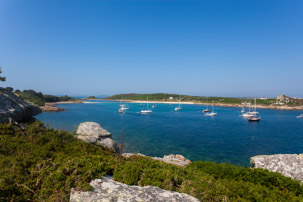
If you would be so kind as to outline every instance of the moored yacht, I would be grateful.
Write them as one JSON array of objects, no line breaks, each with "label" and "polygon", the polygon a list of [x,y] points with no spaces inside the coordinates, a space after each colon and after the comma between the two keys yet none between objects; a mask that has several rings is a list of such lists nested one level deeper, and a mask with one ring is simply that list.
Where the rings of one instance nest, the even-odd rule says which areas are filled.
[{"label": "moored yacht", "polygon": [[248,121],[251,122],[256,122],[260,121],[261,117],[255,117],[257,116],[248,118]]},{"label": "moored yacht", "polygon": [[216,116],[217,114],[214,110],[214,102],[213,100],[212,112],[206,113],[204,114],[207,116]]},{"label": "moored yacht", "polygon": [[244,107],[245,103],[242,102],[241,105],[242,103],[242,108],[241,112],[242,114],[246,112],[245,111]]},{"label": "moored yacht", "polygon": [[179,106],[174,108],[174,111],[181,111],[182,109],[180,102],[180,94],[179,96]]},{"label": "moored yacht", "polygon": [[202,111],[205,113],[210,112],[209,108],[208,107],[208,97],[207,99],[207,108]]},{"label": "moored yacht", "polygon": [[141,113],[144,114],[152,113],[152,110],[150,109],[148,109],[148,96],[147,99],[147,108],[143,110],[141,110]]}]

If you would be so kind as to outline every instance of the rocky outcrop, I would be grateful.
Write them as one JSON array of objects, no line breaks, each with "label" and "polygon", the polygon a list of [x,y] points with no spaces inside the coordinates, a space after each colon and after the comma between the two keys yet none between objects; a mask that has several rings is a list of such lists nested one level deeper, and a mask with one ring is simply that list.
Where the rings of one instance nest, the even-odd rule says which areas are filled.
[{"label": "rocky outcrop", "polygon": [[263,155],[255,156],[250,159],[251,164],[256,168],[260,168],[270,170],[268,171],[278,172],[285,176],[301,181],[303,181],[303,154],[279,154],[275,155]]},{"label": "rocky outcrop", "polygon": [[41,113],[41,109],[37,106],[25,101],[17,96],[11,92],[5,91],[1,91],[0,94],[0,123],[20,122],[25,121],[30,118],[36,115]]},{"label": "rocky outcrop", "polygon": [[78,135],[77,137],[82,140],[86,142],[98,145],[112,149],[117,153],[119,153],[119,149],[118,145],[112,138],[110,133],[101,127],[98,123],[92,122],[85,122],[80,124],[76,132]]},{"label": "rocky outcrop", "polygon": [[93,191],[84,192],[72,190],[70,196],[70,202],[79,202],[86,201],[84,202],[105,201],[127,201],[131,202],[134,201],[155,202],[153,201],[164,202],[181,202],[185,201],[190,202],[198,202],[199,200],[193,197],[186,194],[164,190],[158,187],[152,186],[138,187],[140,186],[131,186],[112,180],[110,176],[106,176],[101,179],[92,180],[90,184],[93,188]]},{"label": "rocky outcrop", "polygon": [[[163,158],[159,157],[151,157],[152,159],[161,161],[167,163],[173,164],[179,166],[186,166],[190,164],[191,162],[190,160],[185,158],[184,156],[177,154],[175,155],[171,154],[169,155],[164,155],[164,157]],[[135,153],[123,153],[122,155],[127,158],[135,155],[144,156],[146,155],[144,155],[139,153],[133,154]]]},{"label": "rocky outcrop", "polygon": [[65,111],[67,110],[59,107],[57,107],[52,104],[45,103],[45,105],[40,107],[40,108],[42,111],[43,112],[56,112]]}]

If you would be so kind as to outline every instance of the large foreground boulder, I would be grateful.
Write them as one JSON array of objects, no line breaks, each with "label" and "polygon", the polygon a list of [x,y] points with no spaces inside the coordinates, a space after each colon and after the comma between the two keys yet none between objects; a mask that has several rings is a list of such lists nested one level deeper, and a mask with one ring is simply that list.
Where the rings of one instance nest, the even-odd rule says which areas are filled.
[{"label": "large foreground boulder", "polygon": [[112,138],[110,133],[101,127],[98,123],[92,122],[85,122],[80,124],[76,132],[78,136],[77,137],[82,140],[86,142],[98,145],[109,148],[113,150],[117,153],[119,153],[119,149],[118,145]]},{"label": "large foreground boulder", "polygon": [[84,192],[72,190],[70,196],[70,201],[73,202],[83,202],[83,201],[87,202],[108,201],[126,201],[130,202],[134,201],[155,202],[153,201],[162,202],[185,202],[183,201],[190,202],[198,202],[199,200],[193,197],[186,194],[164,190],[158,187],[152,186],[138,187],[140,186],[131,186],[112,180],[111,177],[104,177],[101,179],[95,179],[89,184],[93,187],[93,191]]},{"label": "large foreground boulder", "polygon": [[7,91],[0,91],[0,123],[20,122],[25,121],[30,118],[41,113],[41,109],[39,107],[32,104],[20,98],[11,92]]},{"label": "large foreground boulder", "polygon": [[254,168],[260,168],[270,170],[268,171],[278,172],[285,176],[301,181],[303,181],[303,154],[278,154],[276,155],[261,155],[252,157],[250,161]]}]

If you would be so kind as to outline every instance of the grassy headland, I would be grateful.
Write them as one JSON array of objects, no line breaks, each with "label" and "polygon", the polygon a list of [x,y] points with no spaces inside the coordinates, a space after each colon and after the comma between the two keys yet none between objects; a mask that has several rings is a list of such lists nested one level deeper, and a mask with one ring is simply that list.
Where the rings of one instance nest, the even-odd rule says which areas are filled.
[{"label": "grassy headland", "polygon": [[21,90],[16,90],[14,93],[25,100],[29,101],[39,106],[42,106],[47,102],[53,103],[67,101],[76,101],[77,99],[67,96],[68,95],[63,96],[45,95],[43,93],[34,91],[35,90],[27,90],[19,91]]},{"label": "grassy headland", "polygon": [[106,174],[113,175],[115,180],[131,185],[138,185],[142,186],[149,185],[158,186],[164,189],[187,193],[201,200],[212,201],[230,200],[243,201],[303,201],[303,188],[298,181],[292,180],[279,174],[259,169],[254,169],[226,164],[220,164],[209,162],[197,161],[186,167],[180,167],[154,160],[148,157],[135,156],[128,158],[122,158],[122,160],[111,151],[98,146],[86,143],[76,138],[74,133],[46,128],[41,122],[35,122],[22,129],[8,124],[0,124],[0,200],[7,201],[45,200],[54,201],[68,201],[71,188],[82,190],[90,190],[89,182],[93,179],[101,177]]},{"label": "grassy headland", "polygon": [[[227,106],[235,106],[239,107],[243,103],[251,103],[253,106],[254,98],[247,98],[225,97],[214,97],[198,96],[180,95],[181,102],[189,102],[197,104],[204,104],[209,103],[210,105],[213,101],[216,105]],[[133,93],[131,94],[119,94],[115,95],[105,98],[107,100],[117,100],[140,101],[146,101],[147,97],[151,102],[155,101],[160,102],[179,102],[179,95],[175,94],[158,93],[152,94],[137,94]],[[293,98],[284,95],[279,98],[258,98],[257,101],[258,107],[273,107],[271,108],[280,107],[303,107],[303,99]]]}]

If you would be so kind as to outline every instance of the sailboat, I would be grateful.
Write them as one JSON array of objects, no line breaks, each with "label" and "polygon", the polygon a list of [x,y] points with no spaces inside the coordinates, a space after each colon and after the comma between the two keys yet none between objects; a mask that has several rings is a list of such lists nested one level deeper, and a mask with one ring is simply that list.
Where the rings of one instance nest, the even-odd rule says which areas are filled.
[{"label": "sailboat", "polygon": [[249,111],[245,113],[242,113],[242,117],[249,118],[251,118],[255,116],[256,115],[252,113],[251,108],[251,103],[250,102],[248,103],[249,107]]},{"label": "sailboat", "polygon": [[152,105],[152,108],[156,108],[157,107],[155,103]]},{"label": "sailboat", "polygon": [[303,118],[303,114],[299,114],[301,115],[297,116],[297,118]]},{"label": "sailboat", "polygon": [[212,110],[213,111],[205,114],[207,116],[216,116],[217,114],[218,113],[214,112],[214,102],[213,100]]},{"label": "sailboat", "polygon": [[260,114],[256,111],[256,98],[254,98],[254,109],[251,113],[254,115]]},{"label": "sailboat", "polygon": [[256,122],[260,121],[261,117],[258,116],[259,112],[256,111],[256,97],[254,101],[255,103],[254,111],[253,111],[250,113],[254,116],[253,117],[249,117],[248,120],[250,122]]},{"label": "sailboat", "polygon": [[180,102],[180,94],[179,97],[179,106],[177,107],[175,107],[174,111],[181,111],[182,109]]},{"label": "sailboat", "polygon": [[120,107],[118,111],[121,113],[124,113],[124,111],[129,109],[129,108],[126,104],[122,104],[121,101],[119,107],[120,105]]},{"label": "sailboat", "polygon": [[208,106],[208,97],[207,99],[207,109],[205,109],[202,111],[206,113],[211,111],[209,109]]},{"label": "sailboat", "polygon": [[143,110],[141,110],[141,113],[144,114],[152,113],[152,110],[150,109],[148,109],[148,96],[147,99],[147,108]]},{"label": "sailboat", "polygon": [[242,103],[242,108],[241,112],[242,114],[245,113],[244,104],[242,101],[241,105]]}]

